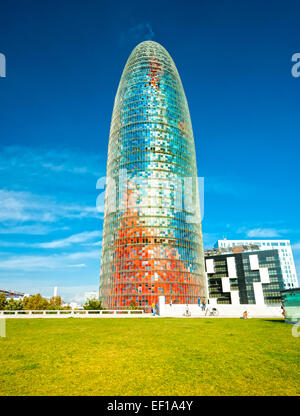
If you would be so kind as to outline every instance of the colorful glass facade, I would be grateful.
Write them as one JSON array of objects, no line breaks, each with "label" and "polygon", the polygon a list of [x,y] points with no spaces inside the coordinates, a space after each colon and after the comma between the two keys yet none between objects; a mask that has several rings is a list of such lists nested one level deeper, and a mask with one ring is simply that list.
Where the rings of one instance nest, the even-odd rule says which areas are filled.
[{"label": "colorful glass facade", "polygon": [[157,302],[159,295],[166,295],[166,302],[181,303],[197,303],[199,297],[206,297],[204,260],[194,139],[187,101],[178,72],[172,59],[166,50],[157,42],[147,41],[139,44],[132,52],[125,66],[116,95],[112,117],[108,150],[107,175],[104,216],[100,279],[100,297],[107,308],[127,308],[133,299],[139,307],[146,308]]}]

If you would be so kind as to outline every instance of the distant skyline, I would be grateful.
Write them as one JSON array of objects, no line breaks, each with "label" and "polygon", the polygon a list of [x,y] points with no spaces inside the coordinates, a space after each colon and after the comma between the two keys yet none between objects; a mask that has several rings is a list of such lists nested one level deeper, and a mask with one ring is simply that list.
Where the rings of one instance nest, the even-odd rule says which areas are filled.
[{"label": "distant skyline", "polygon": [[0,288],[52,295],[54,286],[59,286],[59,294],[66,300],[83,300],[84,292],[98,289],[103,214],[96,211],[96,199],[101,191],[96,188],[97,178],[105,176],[109,131],[114,99],[124,66],[133,48],[143,40],[154,40],[162,44],[170,53],[178,68],[189,104],[196,146],[198,176],[203,177],[205,189],[203,229],[204,247],[211,247],[219,239],[273,238],[291,240],[299,280],[300,269],[299,170],[299,105],[300,79],[291,76],[292,55],[300,51],[299,19],[300,4],[293,0],[286,5],[278,1],[212,1],[188,2],[182,8],[182,2],[154,1],[150,6],[137,2],[54,1],[46,4],[32,0],[14,7],[8,3],[1,6],[0,25],[0,52],[6,56],[6,77],[0,79]]}]

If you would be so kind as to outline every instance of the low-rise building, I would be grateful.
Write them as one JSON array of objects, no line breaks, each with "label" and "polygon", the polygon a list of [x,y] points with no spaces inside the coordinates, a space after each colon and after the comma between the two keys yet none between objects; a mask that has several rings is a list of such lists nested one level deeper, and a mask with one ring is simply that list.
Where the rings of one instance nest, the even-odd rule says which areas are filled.
[{"label": "low-rise building", "polygon": [[295,288],[297,289],[290,289],[282,291],[282,298],[283,308],[285,320],[288,323],[296,323],[300,322],[300,288]]},{"label": "low-rise building", "polygon": [[209,299],[213,300],[218,304],[229,304],[236,305],[245,304],[268,305],[272,306],[281,304],[281,292],[284,288],[284,283],[283,279],[280,259],[278,250],[258,250],[256,246],[243,246],[223,249],[219,248],[205,251],[205,259],[208,291]]},{"label": "low-rise building", "polygon": [[243,245],[255,245],[261,250],[272,250],[270,249],[278,250],[281,265],[282,273],[285,289],[296,288],[299,286],[298,281],[290,240],[253,240],[228,240],[225,238],[222,240],[218,240],[214,247],[223,249],[224,248],[232,248]]},{"label": "low-rise building", "polygon": [[30,295],[20,292],[10,290],[0,289],[0,293],[4,293],[5,295],[7,300],[11,299],[18,300],[23,300],[23,299],[26,295],[27,297],[30,296]]}]

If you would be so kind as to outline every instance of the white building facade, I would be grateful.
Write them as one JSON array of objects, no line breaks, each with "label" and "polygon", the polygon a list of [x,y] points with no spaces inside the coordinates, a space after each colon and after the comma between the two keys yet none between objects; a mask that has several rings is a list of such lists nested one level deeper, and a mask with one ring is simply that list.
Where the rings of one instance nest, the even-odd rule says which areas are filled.
[{"label": "white building facade", "polygon": [[258,246],[260,250],[264,250],[277,249],[279,253],[283,277],[284,285],[286,289],[295,288],[299,286],[298,281],[297,274],[295,266],[294,261],[290,240],[250,240],[246,239],[240,240],[231,240],[224,239],[216,241],[215,248],[225,248],[252,244]]}]

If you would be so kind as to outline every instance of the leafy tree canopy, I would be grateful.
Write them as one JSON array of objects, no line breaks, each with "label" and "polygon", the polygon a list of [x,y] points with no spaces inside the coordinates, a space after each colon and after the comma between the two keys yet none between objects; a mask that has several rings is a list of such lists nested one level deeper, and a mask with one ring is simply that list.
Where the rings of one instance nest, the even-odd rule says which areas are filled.
[{"label": "leafy tree canopy", "polygon": [[41,294],[32,295],[28,297],[24,297],[23,300],[15,300],[11,298],[8,301],[4,293],[0,293],[0,310],[45,310],[49,310],[70,309],[70,307],[62,307],[62,300],[60,296],[52,297],[49,302],[46,298],[41,296]]},{"label": "leafy tree canopy", "polygon": [[83,306],[84,309],[87,310],[100,310],[104,309],[100,300],[96,299],[87,299],[86,303]]},{"label": "leafy tree canopy", "polygon": [[134,310],[138,309],[138,306],[135,300],[131,300],[130,304],[129,309]]},{"label": "leafy tree canopy", "polygon": [[10,298],[7,302],[7,303],[5,307],[6,310],[22,310],[23,308],[23,304],[22,300],[16,300],[12,298]]},{"label": "leafy tree canopy", "polygon": [[53,310],[58,310],[63,309],[62,306],[62,300],[60,296],[56,296],[58,297],[51,297],[49,302],[48,309]]},{"label": "leafy tree canopy", "polygon": [[6,299],[6,295],[4,293],[0,293],[0,310],[4,310],[7,303]]},{"label": "leafy tree canopy", "polygon": [[23,309],[28,310],[44,310],[48,309],[49,304],[48,300],[42,297],[41,294],[38,293],[38,294],[30,296],[31,297],[25,297],[23,300]]}]

